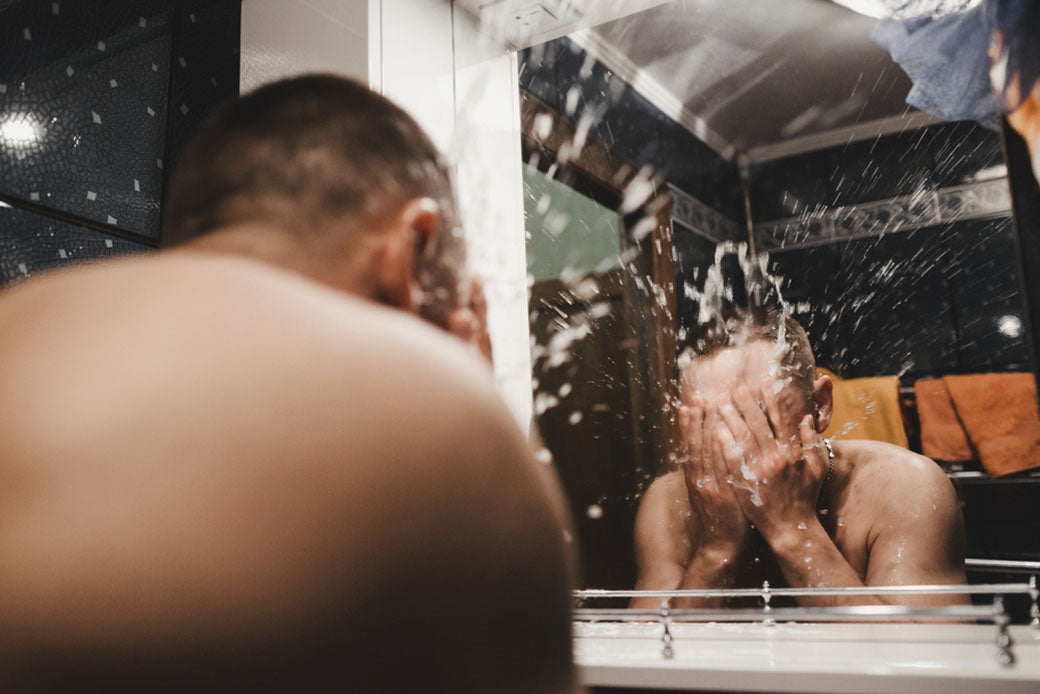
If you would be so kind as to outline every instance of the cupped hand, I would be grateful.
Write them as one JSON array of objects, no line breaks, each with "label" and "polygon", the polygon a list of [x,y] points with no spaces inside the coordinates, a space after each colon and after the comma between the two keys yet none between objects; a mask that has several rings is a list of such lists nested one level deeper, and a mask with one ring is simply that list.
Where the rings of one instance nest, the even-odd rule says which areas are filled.
[{"label": "cupped hand", "polygon": [[689,405],[680,408],[680,426],[686,449],[684,476],[696,527],[695,551],[715,552],[733,558],[746,545],[750,532],[750,526],[733,488],[723,455],[721,442],[714,432],[718,417],[718,411],[704,398],[693,397]]},{"label": "cupped hand", "polygon": [[469,345],[489,363],[493,363],[493,356],[492,345],[487,322],[487,304],[482,281],[479,277],[473,277],[470,281],[470,299],[467,305],[454,309],[448,316],[448,328],[450,332]]},{"label": "cupped hand", "polygon": [[823,443],[815,429],[812,415],[806,415],[796,422],[793,418],[784,416],[775,387],[768,380],[763,382],[761,391],[762,405],[757,401],[751,391],[743,384],[736,386],[718,404],[720,419],[716,429],[726,467],[736,482],[737,497],[745,514],[770,543],[782,536],[793,535],[817,520],[816,509],[820,489],[827,467],[827,454]]}]

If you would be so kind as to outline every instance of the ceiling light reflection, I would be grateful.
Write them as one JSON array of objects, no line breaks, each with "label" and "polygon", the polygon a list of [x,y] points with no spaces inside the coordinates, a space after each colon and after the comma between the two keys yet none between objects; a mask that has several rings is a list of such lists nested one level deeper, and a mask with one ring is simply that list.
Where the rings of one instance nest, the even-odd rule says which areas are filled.
[{"label": "ceiling light reflection", "polygon": [[1021,319],[1014,315],[1008,314],[1000,317],[997,321],[997,326],[1000,333],[1013,338],[1018,337],[1022,334],[1023,326]]},{"label": "ceiling light reflection", "polygon": [[20,150],[32,148],[40,142],[44,131],[42,126],[31,114],[17,113],[0,118],[0,145],[11,149]]}]

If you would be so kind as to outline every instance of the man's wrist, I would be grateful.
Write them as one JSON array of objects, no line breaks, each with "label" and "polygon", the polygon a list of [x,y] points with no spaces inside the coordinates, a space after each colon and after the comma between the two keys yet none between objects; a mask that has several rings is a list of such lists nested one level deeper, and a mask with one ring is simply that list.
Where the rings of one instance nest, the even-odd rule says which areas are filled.
[{"label": "man's wrist", "polygon": [[803,553],[807,543],[818,541],[820,534],[827,535],[825,531],[817,518],[813,517],[802,521],[775,526],[766,531],[760,530],[775,555],[779,557],[786,557],[798,553]]},{"label": "man's wrist", "polygon": [[733,565],[741,555],[744,548],[742,544],[735,542],[723,542],[719,541],[700,546],[694,551],[693,561],[705,566],[720,566]]}]

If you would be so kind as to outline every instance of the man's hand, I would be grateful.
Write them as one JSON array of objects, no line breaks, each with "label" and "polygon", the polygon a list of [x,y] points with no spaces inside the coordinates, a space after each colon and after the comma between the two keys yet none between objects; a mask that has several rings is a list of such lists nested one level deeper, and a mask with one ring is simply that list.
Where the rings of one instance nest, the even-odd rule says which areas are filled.
[{"label": "man's hand", "polygon": [[824,445],[814,428],[812,416],[807,414],[796,425],[783,416],[774,384],[766,379],[761,386],[765,412],[747,387],[742,384],[720,399],[719,408],[721,420],[716,428],[726,465],[739,490],[737,495],[745,514],[756,526],[768,542],[774,547],[783,540],[797,537],[798,533],[817,523],[816,508],[818,497],[827,466],[827,456]]},{"label": "man's hand", "polygon": [[721,442],[713,433],[718,417],[716,409],[703,398],[694,397],[689,406],[680,407],[680,426],[687,454],[683,472],[694,517],[696,533],[693,539],[696,553],[715,554],[726,560],[735,560],[745,546],[750,533],[750,527],[732,486],[726,481],[730,476],[723,455]]},{"label": "man's hand", "polygon": [[467,305],[455,309],[449,314],[448,327],[450,332],[473,348],[486,359],[488,363],[493,363],[492,345],[487,324],[487,304],[483,288],[483,282],[479,277],[475,277],[471,280],[470,293],[470,299]]}]

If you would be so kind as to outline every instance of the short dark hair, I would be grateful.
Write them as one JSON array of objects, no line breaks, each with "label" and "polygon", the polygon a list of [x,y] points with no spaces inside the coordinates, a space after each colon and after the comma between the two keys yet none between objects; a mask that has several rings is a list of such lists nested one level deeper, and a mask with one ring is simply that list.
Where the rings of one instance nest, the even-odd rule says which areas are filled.
[{"label": "short dark hair", "polygon": [[[430,197],[440,204],[443,227],[424,253],[417,275],[427,293],[451,294],[454,301],[465,253],[449,169],[440,152],[413,118],[387,99],[355,81],[331,75],[308,75],[271,84],[219,106],[200,128],[185,151],[173,177],[166,202],[163,245],[176,245],[229,225],[263,220],[304,239],[327,233],[331,222],[349,221],[357,228],[376,222],[413,198]],[[442,324],[445,317],[426,316]]]},{"label": "short dark hair", "polygon": [[784,342],[780,364],[788,369],[796,382],[804,391],[808,399],[806,403],[811,403],[812,385],[815,378],[816,363],[808,337],[804,329],[793,316],[770,306],[754,306],[750,307],[732,307],[719,312],[692,329],[686,331],[679,343],[680,355],[696,358],[708,357],[720,351],[757,341]]}]

